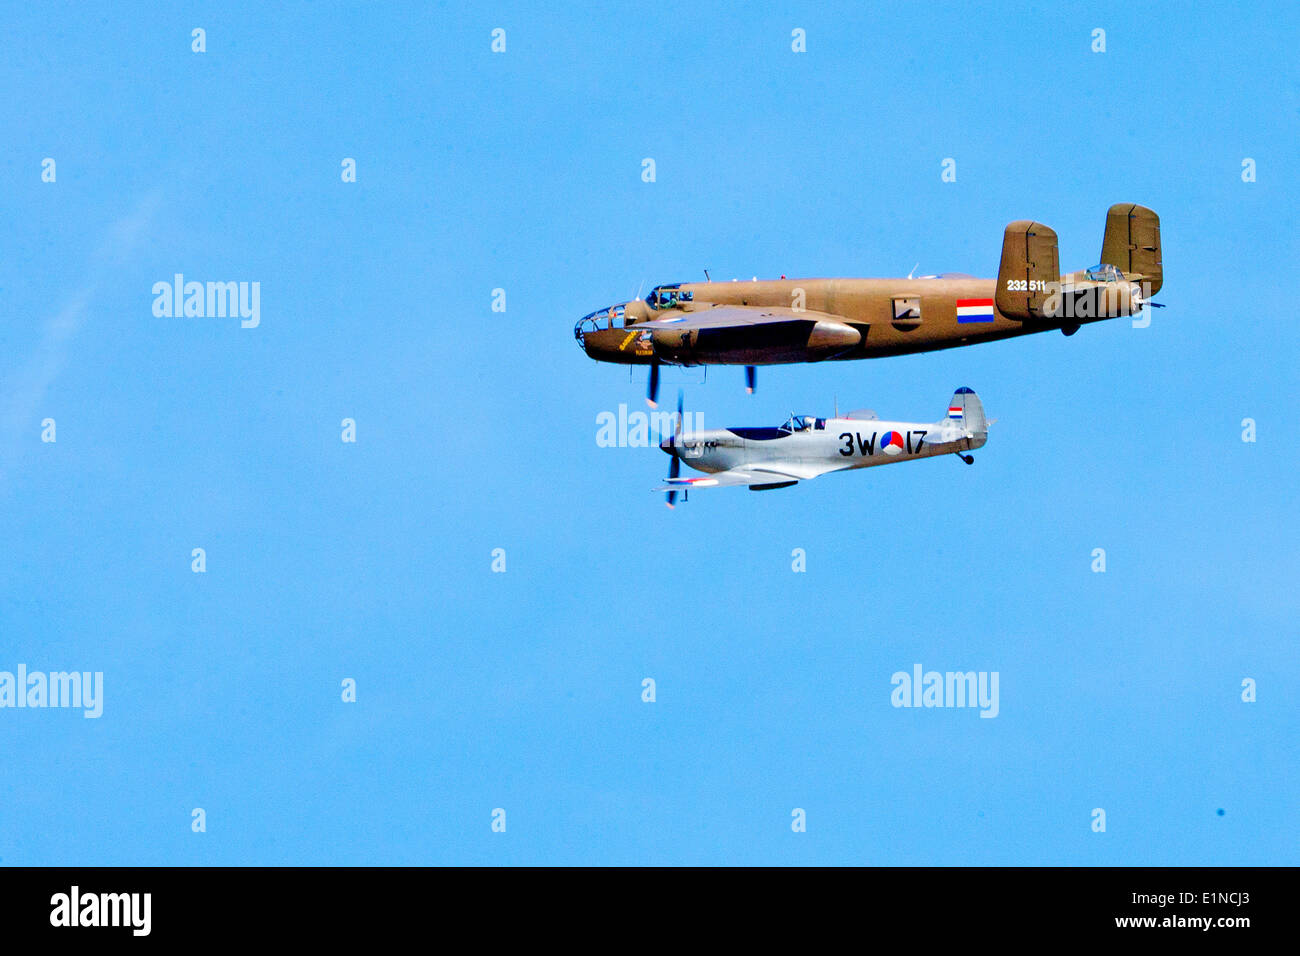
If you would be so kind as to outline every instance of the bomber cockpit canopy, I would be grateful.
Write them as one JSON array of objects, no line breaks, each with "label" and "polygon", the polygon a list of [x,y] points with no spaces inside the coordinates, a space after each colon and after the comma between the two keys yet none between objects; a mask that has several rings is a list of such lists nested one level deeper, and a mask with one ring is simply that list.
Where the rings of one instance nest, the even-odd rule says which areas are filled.
[{"label": "bomber cockpit canopy", "polygon": [[1098,264],[1086,270],[1086,276],[1089,281],[1100,282],[1119,282],[1124,280],[1124,276],[1122,272],[1118,267],[1108,264]]},{"label": "bomber cockpit canopy", "polygon": [[779,430],[791,433],[809,430],[821,430],[825,428],[825,420],[807,415],[791,415]]},{"label": "bomber cockpit canopy", "polygon": [[645,298],[645,302],[654,310],[661,310],[675,308],[682,302],[689,302],[693,300],[693,291],[680,289],[681,283],[657,286],[649,292]]}]

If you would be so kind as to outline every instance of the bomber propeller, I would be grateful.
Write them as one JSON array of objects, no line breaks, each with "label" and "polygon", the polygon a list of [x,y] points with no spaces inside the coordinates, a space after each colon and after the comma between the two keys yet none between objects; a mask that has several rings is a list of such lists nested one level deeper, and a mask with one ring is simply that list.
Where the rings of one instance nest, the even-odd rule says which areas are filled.
[{"label": "bomber propeller", "polygon": [[646,400],[649,407],[653,408],[657,408],[657,397],[659,385],[660,369],[660,363],[657,361],[652,361],[650,367],[647,396]]}]

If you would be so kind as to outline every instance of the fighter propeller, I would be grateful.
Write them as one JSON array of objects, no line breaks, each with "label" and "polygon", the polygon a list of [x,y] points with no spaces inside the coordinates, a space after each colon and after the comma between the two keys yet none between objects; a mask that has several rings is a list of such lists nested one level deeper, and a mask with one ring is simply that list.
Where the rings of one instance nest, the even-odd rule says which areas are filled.
[{"label": "fighter propeller", "polygon": [[[677,413],[674,422],[674,432],[672,438],[672,445],[676,446],[681,434],[683,418],[683,394],[679,388],[677,407]],[[674,452],[670,457],[669,481],[679,478],[681,460],[678,454]],[[676,488],[667,491],[666,498],[667,507],[674,508],[677,494]]]}]

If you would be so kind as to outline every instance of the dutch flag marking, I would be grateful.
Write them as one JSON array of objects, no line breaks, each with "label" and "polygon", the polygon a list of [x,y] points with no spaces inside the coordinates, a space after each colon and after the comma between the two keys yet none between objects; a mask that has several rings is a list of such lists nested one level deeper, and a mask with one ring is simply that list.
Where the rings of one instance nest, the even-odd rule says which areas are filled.
[{"label": "dutch flag marking", "polygon": [[956,306],[958,324],[979,323],[990,323],[994,321],[993,299],[956,299]]}]

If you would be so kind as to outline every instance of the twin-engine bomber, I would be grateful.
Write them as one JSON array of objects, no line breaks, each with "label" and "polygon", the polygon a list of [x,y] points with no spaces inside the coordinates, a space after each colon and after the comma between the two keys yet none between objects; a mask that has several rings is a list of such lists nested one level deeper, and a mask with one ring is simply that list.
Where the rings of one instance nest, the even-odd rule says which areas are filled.
[{"label": "twin-engine bomber", "polygon": [[648,403],[656,405],[660,366],[743,365],[749,390],[753,392],[757,365],[860,359],[931,351],[1056,329],[1070,336],[1083,324],[1138,313],[1160,289],[1163,281],[1159,218],[1151,209],[1128,202],[1109,208],[1099,265],[1061,276],[1056,232],[1041,223],[1021,219],[1006,226],[997,280],[954,273],[903,279],[862,279],[842,278],[686,283],[657,286],[645,297],[595,311],[577,321],[574,335],[588,356],[599,361],[649,366]]},{"label": "twin-engine bomber", "polygon": [[[944,418],[932,423],[882,421],[871,411],[850,412],[847,417],[820,418],[793,414],[781,427],[735,428],[683,432],[680,392],[674,434],[661,440],[660,448],[672,456],[667,484],[654,490],[667,492],[667,504],[673,508],[678,491],[687,492],[692,488],[746,485],[753,491],[782,488],[829,473],[955,453],[970,465],[974,460],[969,452],[986,444],[988,425],[980,399],[969,387],[955,391]],[[706,474],[702,477],[679,477],[681,461]]]}]

